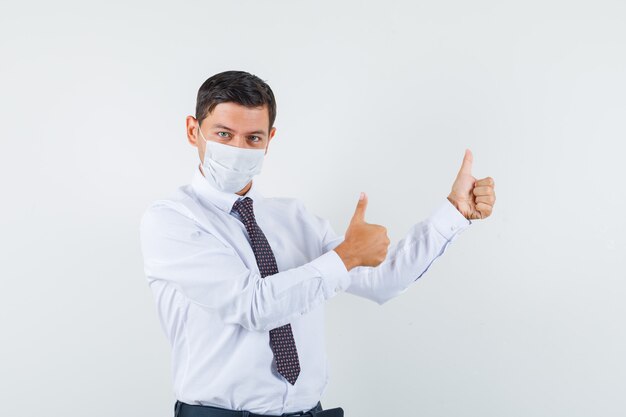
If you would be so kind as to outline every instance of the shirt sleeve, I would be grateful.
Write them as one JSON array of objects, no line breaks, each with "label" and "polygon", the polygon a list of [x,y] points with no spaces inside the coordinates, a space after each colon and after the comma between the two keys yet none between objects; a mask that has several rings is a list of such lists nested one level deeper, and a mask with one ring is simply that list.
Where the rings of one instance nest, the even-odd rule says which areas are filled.
[{"label": "shirt sleeve", "polygon": [[221,241],[198,225],[194,219],[166,205],[153,205],[141,216],[140,235],[144,264],[144,270],[148,281],[162,280],[171,284],[192,302],[209,311],[219,315],[225,323],[236,323],[250,330],[263,331],[283,325],[347,288],[350,283],[349,273],[336,251],[329,251],[306,264],[262,278],[258,272],[248,269],[234,249]]},{"label": "shirt sleeve", "polygon": [[[464,217],[446,198],[429,217],[411,227],[403,239],[396,243],[390,245],[386,258],[382,263],[375,267],[358,266],[349,270],[350,284],[345,291],[352,294],[369,299],[378,303],[382,304],[405,291],[410,285],[424,274],[435,260],[445,252],[450,243],[456,239],[460,233],[468,227],[472,222]],[[344,240],[346,236],[337,236],[328,222],[325,220],[324,246],[327,251],[333,249]]]}]

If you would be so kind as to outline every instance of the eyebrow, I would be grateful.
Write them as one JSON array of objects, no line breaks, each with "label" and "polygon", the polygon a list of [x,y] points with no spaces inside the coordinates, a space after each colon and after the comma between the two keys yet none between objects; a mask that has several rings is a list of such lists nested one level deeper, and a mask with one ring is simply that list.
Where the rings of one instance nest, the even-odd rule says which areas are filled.
[{"label": "eyebrow", "polygon": [[[234,130],[224,125],[220,124],[215,124],[211,127],[214,129],[218,128],[221,129],[227,130],[233,132],[234,132]],[[250,134],[260,134],[264,135],[266,134],[264,131],[260,130],[255,130],[257,131],[249,132],[247,133]]]}]

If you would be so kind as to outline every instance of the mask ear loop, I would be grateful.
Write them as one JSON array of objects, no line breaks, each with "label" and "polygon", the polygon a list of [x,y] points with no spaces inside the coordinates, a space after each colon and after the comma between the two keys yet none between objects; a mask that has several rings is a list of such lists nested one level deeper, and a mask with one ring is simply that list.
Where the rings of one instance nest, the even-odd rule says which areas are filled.
[{"label": "mask ear loop", "polygon": [[269,146],[270,140],[268,136],[268,138],[267,145],[265,149],[265,152],[264,157],[267,154]]},{"label": "mask ear loop", "polygon": [[207,141],[202,132],[200,128],[200,124],[199,122],[197,128],[200,134],[200,135],[205,142],[206,143]]},{"label": "mask ear loop", "polygon": [[204,163],[204,161],[206,158],[206,154],[208,151],[208,146],[206,146],[207,142],[208,142],[204,136],[200,128],[200,122],[198,122],[198,124],[197,129],[200,135],[205,142],[205,151],[204,158],[201,164],[200,165],[200,169],[204,177],[204,175],[205,175],[203,167]]}]

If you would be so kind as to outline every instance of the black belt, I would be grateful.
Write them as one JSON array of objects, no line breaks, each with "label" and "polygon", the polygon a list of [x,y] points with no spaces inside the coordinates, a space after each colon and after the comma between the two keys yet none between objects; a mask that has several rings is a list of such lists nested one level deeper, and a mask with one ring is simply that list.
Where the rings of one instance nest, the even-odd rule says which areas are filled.
[{"label": "black belt", "polygon": [[279,416],[273,415],[266,415],[258,414],[247,411],[240,411],[221,408],[212,406],[192,405],[181,402],[177,400],[175,404],[175,417],[274,417],[301,416],[324,417],[343,417],[343,409],[339,407],[331,409],[323,410],[320,401],[315,407],[308,411],[291,413],[286,413]]}]

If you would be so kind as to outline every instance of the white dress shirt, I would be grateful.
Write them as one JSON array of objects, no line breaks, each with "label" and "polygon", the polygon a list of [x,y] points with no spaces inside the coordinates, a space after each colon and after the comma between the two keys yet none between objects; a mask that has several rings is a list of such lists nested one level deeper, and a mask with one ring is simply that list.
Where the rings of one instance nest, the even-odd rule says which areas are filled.
[{"label": "white dress shirt", "polygon": [[[144,213],[141,220],[141,241],[146,277],[154,296],[161,325],[171,345],[174,394],[177,399],[188,404],[208,405],[263,414],[279,414],[311,409],[319,401],[328,383],[327,357],[325,347],[324,310],[325,301],[344,291],[381,304],[403,292],[426,271],[435,259],[443,254],[450,242],[471,223],[447,199],[425,220],[413,225],[402,240],[390,246],[385,261],[376,267],[357,267],[348,271],[334,248],[345,239],[335,233],[328,221],[309,212],[298,198],[264,198],[253,183],[246,195],[252,198],[256,221],[266,236],[275,256],[279,273],[261,278],[245,227],[231,210],[235,201],[244,197],[213,188],[196,167],[191,184],[180,187],[170,198],[155,201]],[[269,330],[291,322],[301,366],[299,377],[293,386],[276,372],[269,340]]]}]

